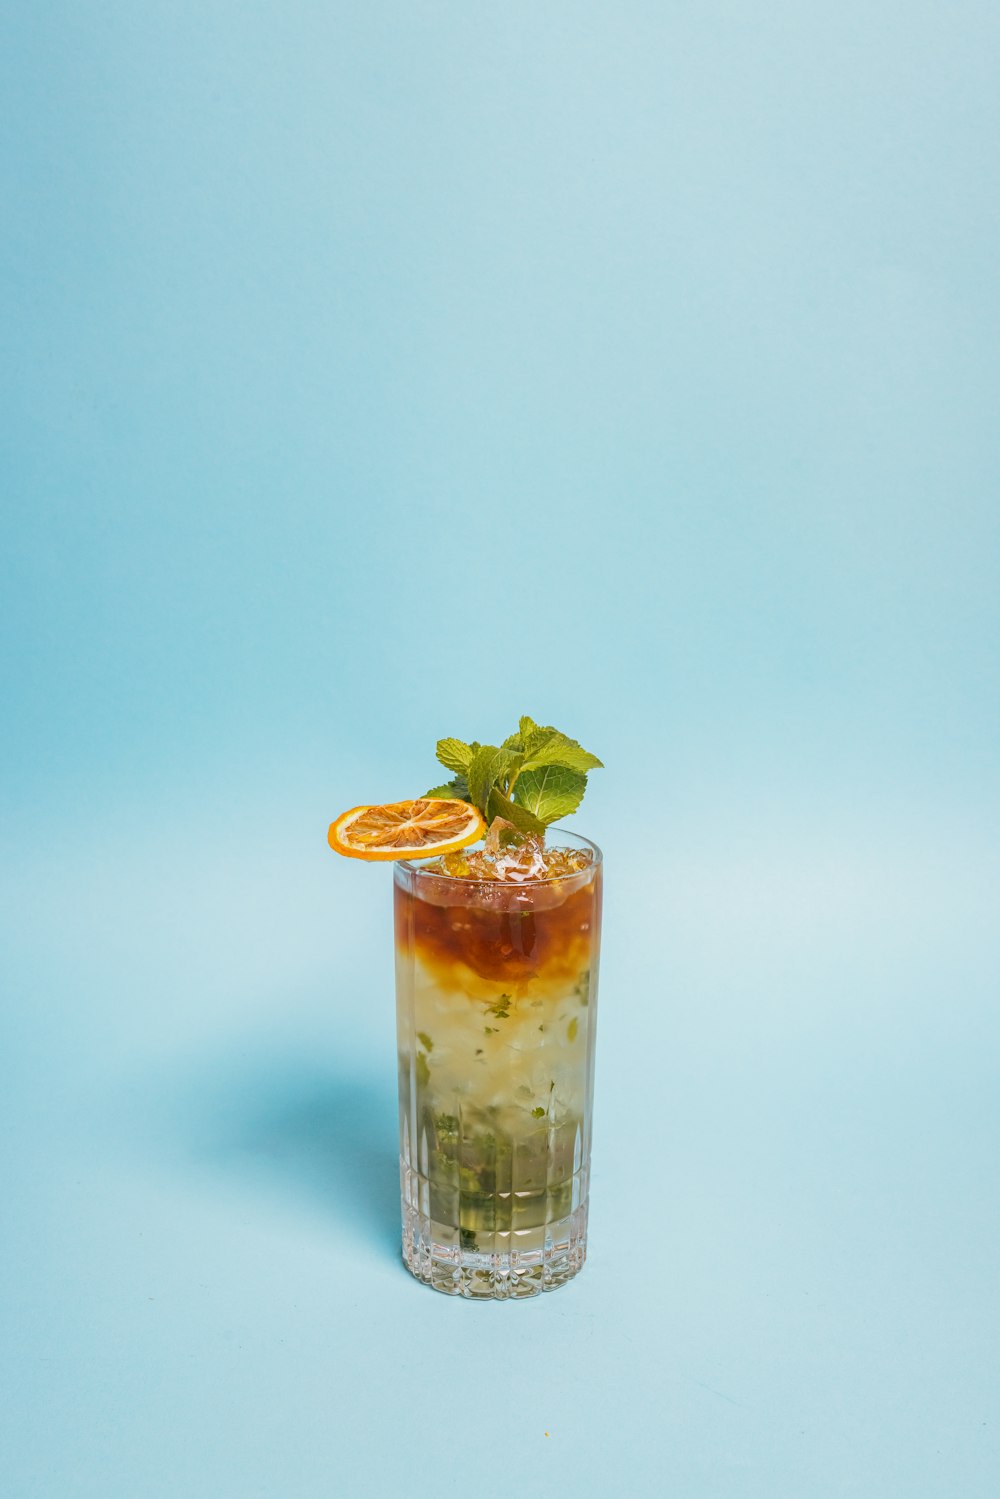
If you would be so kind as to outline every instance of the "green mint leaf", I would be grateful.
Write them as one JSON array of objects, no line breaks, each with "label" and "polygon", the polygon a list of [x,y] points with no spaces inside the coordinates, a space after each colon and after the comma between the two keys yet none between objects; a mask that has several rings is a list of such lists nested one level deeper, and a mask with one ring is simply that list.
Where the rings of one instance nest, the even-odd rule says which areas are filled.
[{"label": "green mint leaf", "polygon": [[495,818],[500,817],[511,823],[521,831],[538,835],[544,833],[545,824],[527,808],[507,798],[496,786],[490,791],[486,814],[488,821],[492,823]]},{"label": "green mint leaf", "polygon": [[467,776],[470,798],[475,805],[485,813],[490,789],[499,771],[500,757],[503,752],[495,746],[485,745],[476,750],[468,767]]},{"label": "green mint leaf", "polygon": [[535,726],[534,731],[524,737],[524,769],[535,769],[549,765],[562,765],[582,773],[594,768],[603,768],[602,763],[597,757],[583,749],[578,742],[549,726]]},{"label": "green mint leaf", "polygon": [[501,773],[504,782],[508,783],[519,774],[524,762],[524,756],[522,751],[518,749],[502,748],[501,753],[505,756]]},{"label": "green mint leaf", "polygon": [[439,798],[469,800],[469,789],[465,776],[458,775],[451,781],[430,789],[424,795],[428,798]]},{"label": "green mint leaf", "polygon": [[467,773],[470,796],[473,803],[486,815],[490,792],[496,781],[510,773],[510,768],[519,757],[495,746],[483,745],[475,752]]},{"label": "green mint leaf", "polygon": [[500,746],[449,738],[438,740],[436,750],[438,760],[454,773],[452,781],[434,787],[424,795],[465,800],[476,806],[490,824],[499,816],[524,832],[540,835],[548,824],[575,810],[583,797],[587,772],[603,763],[575,740],[550,726],[537,724],[528,714],[520,717],[518,733],[509,735]]},{"label": "green mint leaf", "polygon": [[474,754],[473,747],[456,738],[443,738],[437,742],[436,751],[436,757],[441,764],[456,774],[466,774]]},{"label": "green mint leaf", "polygon": [[515,800],[546,825],[575,811],[583,799],[587,779],[585,774],[561,765],[548,765],[535,770],[522,771],[515,788]]}]

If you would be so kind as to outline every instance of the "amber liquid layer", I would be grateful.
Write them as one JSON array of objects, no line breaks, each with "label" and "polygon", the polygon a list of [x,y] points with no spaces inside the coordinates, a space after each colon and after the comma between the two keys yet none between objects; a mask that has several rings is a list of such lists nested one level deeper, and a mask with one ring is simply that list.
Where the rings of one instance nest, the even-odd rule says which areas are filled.
[{"label": "amber liquid layer", "polygon": [[397,870],[395,894],[401,1162],[408,1264],[423,1280],[471,1295],[529,1294],[565,1279],[582,1265],[587,1196],[600,920],[600,867],[564,879],[519,887],[434,877],[406,867]]}]

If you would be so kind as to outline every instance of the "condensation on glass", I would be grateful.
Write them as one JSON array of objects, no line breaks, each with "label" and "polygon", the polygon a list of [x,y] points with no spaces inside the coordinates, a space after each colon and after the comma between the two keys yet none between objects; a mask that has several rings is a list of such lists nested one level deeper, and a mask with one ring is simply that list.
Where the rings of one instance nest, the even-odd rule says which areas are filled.
[{"label": "condensation on glass", "polygon": [[411,1273],[441,1292],[481,1298],[523,1297],[556,1288],[572,1278],[585,1263],[602,876],[600,850],[582,838],[556,830],[550,845],[586,851],[591,862],[571,875],[521,884],[462,879],[432,871],[429,861],[405,861],[394,866],[403,1254]]}]

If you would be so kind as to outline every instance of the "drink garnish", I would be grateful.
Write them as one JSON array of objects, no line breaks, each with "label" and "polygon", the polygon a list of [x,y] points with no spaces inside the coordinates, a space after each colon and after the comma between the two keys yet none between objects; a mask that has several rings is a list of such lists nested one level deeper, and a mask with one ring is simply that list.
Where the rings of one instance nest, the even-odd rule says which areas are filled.
[{"label": "drink garnish", "polygon": [[[437,742],[436,757],[452,774],[451,780],[428,791],[422,798],[388,804],[371,804],[351,808],[329,825],[328,840],[335,852],[363,860],[392,860],[454,853],[479,840],[487,829],[496,829],[489,856],[511,866],[508,878],[531,878],[544,874],[542,840],[547,825],[574,812],[584,797],[589,769],[602,767],[602,762],[571,737],[522,715],[517,731],[497,746],[445,737]],[[519,845],[505,861],[501,850],[508,841]],[[530,854],[537,868],[519,868]]]},{"label": "drink garnish", "polygon": [[552,727],[539,725],[527,716],[521,716],[518,731],[498,746],[449,738],[438,740],[436,752],[439,762],[452,773],[452,779],[426,793],[430,796],[460,799],[478,808],[488,825],[500,817],[524,832],[541,834],[549,824],[576,811],[584,796],[589,769],[602,768],[602,762],[576,741]]},{"label": "drink garnish", "polygon": [[370,861],[388,860],[446,854],[460,849],[482,837],[485,825],[478,809],[458,799],[420,798],[396,803],[358,806],[340,815],[329,828],[328,841],[334,850],[349,857]]}]

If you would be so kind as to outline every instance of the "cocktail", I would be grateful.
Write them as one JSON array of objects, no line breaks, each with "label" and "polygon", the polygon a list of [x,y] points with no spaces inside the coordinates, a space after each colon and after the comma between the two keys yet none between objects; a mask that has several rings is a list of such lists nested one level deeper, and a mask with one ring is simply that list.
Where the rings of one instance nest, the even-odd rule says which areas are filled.
[{"label": "cocktail", "polygon": [[437,752],[455,778],[417,801],[352,810],[330,828],[330,841],[340,852],[396,860],[394,884],[403,1254],[411,1273],[437,1290],[474,1298],[525,1297],[563,1285],[581,1268],[585,1258],[601,905],[601,855],[594,843],[549,825],[580,803],[589,769],[601,763],[566,736],[522,718],[518,733],[499,747],[441,740]]}]

